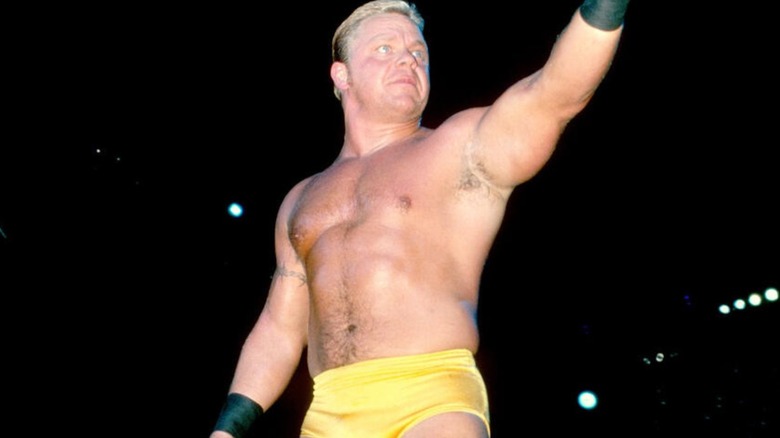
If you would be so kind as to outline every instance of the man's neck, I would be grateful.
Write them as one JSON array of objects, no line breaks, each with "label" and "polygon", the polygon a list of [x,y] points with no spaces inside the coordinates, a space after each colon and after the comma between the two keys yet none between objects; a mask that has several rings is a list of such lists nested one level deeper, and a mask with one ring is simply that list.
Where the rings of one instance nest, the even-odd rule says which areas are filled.
[{"label": "man's neck", "polygon": [[368,155],[387,146],[411,137],[420,131],[420,119],[403,122],[379,122],[363,120],[358,121],[345,119],[345,132],[344,143],[339,158],[358,157]]}]

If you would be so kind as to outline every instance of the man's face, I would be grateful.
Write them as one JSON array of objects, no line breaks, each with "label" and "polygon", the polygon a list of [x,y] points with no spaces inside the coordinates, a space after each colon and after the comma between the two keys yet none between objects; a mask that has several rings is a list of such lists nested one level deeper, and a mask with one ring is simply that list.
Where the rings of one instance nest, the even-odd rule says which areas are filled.
[{"label": "man's face", "polygon": [[406,115],[419,117],[427,103],[430,88],[429,77],[428,50],[422,33],[410,20],[400,14],[390,13],[376,16],[366,19],[357,30],[349,47],[350,55],[347,67],[349,88],[348,93],[364,106],[368,104],[380,104],[383,110],[401,111]]}]

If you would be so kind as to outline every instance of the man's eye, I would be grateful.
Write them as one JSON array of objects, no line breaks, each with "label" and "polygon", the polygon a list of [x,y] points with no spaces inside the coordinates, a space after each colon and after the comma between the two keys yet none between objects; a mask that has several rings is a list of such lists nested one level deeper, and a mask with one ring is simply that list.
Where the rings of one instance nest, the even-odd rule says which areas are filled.
[{"label": "man's eye", "polygon": [[413,51],[412,53],[415,58],[420,59],[424,59],[425,57],[425,53],[421,50],[417,50],[419,51]]},{"label": "man's eye", "polygon": [[386,45],[382,45],[378,47],[377,51],[380,53],[387,54],[385,53],[390,53],[391,49],[390,50],[390,46]]}]

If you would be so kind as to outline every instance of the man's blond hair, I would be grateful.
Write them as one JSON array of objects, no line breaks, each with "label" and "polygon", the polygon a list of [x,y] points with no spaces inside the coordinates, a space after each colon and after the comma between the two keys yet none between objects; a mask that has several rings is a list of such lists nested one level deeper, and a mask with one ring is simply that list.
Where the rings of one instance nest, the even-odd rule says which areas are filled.
[{"label": "man's blond hair", "polygon": [[[363,21],[368,18],[373,16],[385,13],[396,13],[405,16],[417,26],[422,33],[424,26],[424,20],[418,11],[414,3],[410,3],[403,0],[376,0],[368,2],[357,8],[339,25],[334,34],[332,41],[332,61],[348,63],[349,57],[349,49],[356,30]],[[340,90],[334,86],[334,93],[340,101],[341,95]]]}]

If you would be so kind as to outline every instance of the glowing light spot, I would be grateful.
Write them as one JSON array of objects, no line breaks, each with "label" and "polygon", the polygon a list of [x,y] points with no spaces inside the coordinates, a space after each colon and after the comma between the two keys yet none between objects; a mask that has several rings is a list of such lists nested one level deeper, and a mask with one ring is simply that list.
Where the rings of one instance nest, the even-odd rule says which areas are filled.
[{"label": "glowing light spot", "polygon": [[762,297],[760,294],[756,293],[751,293],[748,298],[748,303],[753,306],[759,306],[762,302]]},{"label": "glowing light spot", "polygon": [[240,217],[243,213],[243,207],[239,204],[234,202],[230,204],[228,208],[228,212],[231,216],[236,217]]},{"label": "glowing light spot", "polygon": [[738,310],[742,310],[745,309],[746,305],[746,304],[745,300],[741,299],[736,299],[733,303],[733,307]]},{"label": "glowing light spot", "polygon": [[583,409],[590,410],[595,408],[598,403],[598,399],[595,393],[591,391],[586,390],[581,392],[578,397],[578,403]]},{"label": "glowing light spot", "polygon": [[771,301],[773,302],[778,300],[778,290],[775,288],[769,288],[765,291],[764,295],[767,301]]}]

